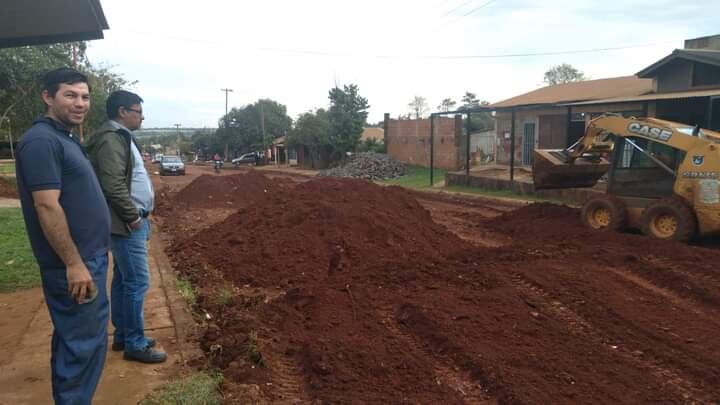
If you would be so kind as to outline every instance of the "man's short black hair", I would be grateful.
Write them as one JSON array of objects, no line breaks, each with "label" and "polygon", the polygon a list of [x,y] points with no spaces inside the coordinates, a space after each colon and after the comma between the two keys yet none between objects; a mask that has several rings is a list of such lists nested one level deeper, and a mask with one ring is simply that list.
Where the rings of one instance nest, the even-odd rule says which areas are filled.
[{"label": "man's short black hair", "polygon": [[78,83],[87,83],[89,89],[90,87],[87,76],[72,68],[63,67],[47,72],[41,79],[43,91],[47,91],[50,97],[55,97],[56,94],[61,84],[68,84],[70,85]]},{"label": "man's short black hair", "polygon": [[134,105],[143,103],[143,99],[136,94],[125,90],[119,90],[110,94],[106,102],[106,110],[108,118],[113,119],[119,117],[119,109],[122,107],[127,109]]}]

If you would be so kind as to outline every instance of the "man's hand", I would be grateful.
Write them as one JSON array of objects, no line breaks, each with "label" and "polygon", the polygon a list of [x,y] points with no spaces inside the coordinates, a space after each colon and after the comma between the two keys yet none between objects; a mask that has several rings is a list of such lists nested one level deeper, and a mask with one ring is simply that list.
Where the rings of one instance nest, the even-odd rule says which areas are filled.
[{"label": "man's hand", "polygon": [[128,227],[132,230],[137,230],[141,228],[143,224],[143,219],[142,217],[138,217],[138,219],[128,225]]},{"label": "man's hand", "polygon": [[76,302],[81,304],[87,301],[87,297],[93,297],[96,293],[96,286],[87,268],[83,262],[81,262],[77,265],[71,266],[67,266],[66,274],[68,285],[68,293],[74,298]]}]

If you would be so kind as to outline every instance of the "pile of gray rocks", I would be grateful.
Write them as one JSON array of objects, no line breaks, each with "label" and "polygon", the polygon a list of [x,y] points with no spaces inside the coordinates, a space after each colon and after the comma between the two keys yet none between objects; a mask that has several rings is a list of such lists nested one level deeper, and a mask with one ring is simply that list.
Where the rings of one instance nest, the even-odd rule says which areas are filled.
[{"label": "pile of gray rocks", "polygon": [[340,166],[320,171],[319,176],[349,177],[373,180],[379,180],[395,178],[406,174],[406,168],[402,163],[384,154],[372,152],[362,152],[352,156]]}]

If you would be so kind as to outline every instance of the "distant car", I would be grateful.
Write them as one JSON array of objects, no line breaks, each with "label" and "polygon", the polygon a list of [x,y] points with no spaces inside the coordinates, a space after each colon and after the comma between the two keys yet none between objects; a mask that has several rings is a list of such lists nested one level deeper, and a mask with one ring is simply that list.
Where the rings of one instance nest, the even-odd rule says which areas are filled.
[{"label": "distant car", "polygon": [[250,152],[252,153],[248,153],[244,154],[237,158],[232,159],[231,161],[233,165],[238,166],[244,164],[252,164],[256,165],[258,162],[260,158],[259,154],[256,152]]},{"label": "distant car", "polygon": [[158,153],[158,154],[153,155],[151,162],[154,163],[160,163],[163,157],[163,154]]},{"label": "distant car", "polygon": [[176,156],[162,156],[160,163],[159,173],[162,175],[174,174],[179,175],[185,175],[185,166],[180,157]]}]

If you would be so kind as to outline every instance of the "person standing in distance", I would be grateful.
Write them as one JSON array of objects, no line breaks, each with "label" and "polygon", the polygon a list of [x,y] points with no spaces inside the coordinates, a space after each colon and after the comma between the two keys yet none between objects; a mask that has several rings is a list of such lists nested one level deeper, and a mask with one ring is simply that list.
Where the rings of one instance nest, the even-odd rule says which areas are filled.
[{"label": "person standing in distance", "polygon": [[154,191],[132,131],[139,129],[143,121],[142,100],[137,94],[123,90],[111,93],[106,102],[106,111],[109,119],[86,141],[86,149],[110,209],[111,223],[111,243],[114,261],[111,295],[111,317],[114,328],[112,351],[124,351],[124,359],[148,363],[163,363],[167,357],[165,352],[154,348],[156,340],[145,336],[143,311],[144,299],[150,283],[147,255],[147,243],[150,233],[148,217],[154,207]]},{"label": "person standing in distance", "polygon": [[27,233],[41,273],[43,291],[54,328],[51,343],[52,391],[55,404],[90,404],[92,400],[104,366],[107,348],[108,301],[105,288],[110,244],[110,222],[108,207],[97,179],[76,135],[71,132],[73,128],[82,124],[90,107],[90,90],[87,77],[73,69],[61,68],[46,73],[43,78],[41,96],[47,110],[23,136],[16,153],[16,176]]}]

